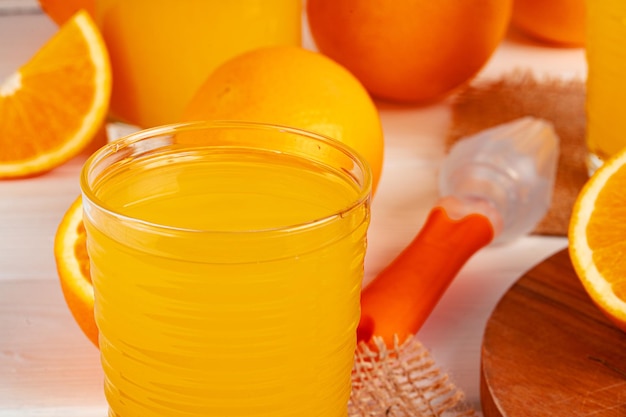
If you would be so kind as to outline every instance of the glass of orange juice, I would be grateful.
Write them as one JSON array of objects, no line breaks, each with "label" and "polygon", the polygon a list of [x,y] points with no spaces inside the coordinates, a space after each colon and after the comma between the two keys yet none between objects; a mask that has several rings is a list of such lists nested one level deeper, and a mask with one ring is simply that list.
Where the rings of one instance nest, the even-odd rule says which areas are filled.
[{"label": "glass of orange juice", "polygon": [[363,159],[343,143],[291,128],[245,122],[195,122],[154,128],[133,134],[104,146],[86,162],[81,175],[85,224],[95,298],[95,313],[110,417],[273,416],[346,416],[360,307],[360,293],[370,213],[371,173]]},{"label": "glass of orange juice", "polygon": [[145,128],[179,121],[184,107],[204,80],[215,67],[229,58],[251,49],[273,45],[301,45],[302,0],[237,0],[233,1],[215,0],[95,0],[95,19],[104,37],[110,56],[114,80],[110,108],[113,118]]},{"label": "glass of orange juice", "polygon": [[626,146],[626,112],[623,105],[626,92],[626,2],[619,0],[586,0],[587,21],[586,56],[588,66],[586,100],[587,126],[586,142],[589,153],[588,158],[588,166],[590,173],[594,172],[602,163]]}]

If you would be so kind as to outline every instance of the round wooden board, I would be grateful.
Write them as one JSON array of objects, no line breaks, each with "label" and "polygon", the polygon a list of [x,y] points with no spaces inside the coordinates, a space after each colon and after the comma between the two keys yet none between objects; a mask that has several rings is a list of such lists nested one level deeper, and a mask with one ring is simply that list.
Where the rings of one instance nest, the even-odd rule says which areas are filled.
[{"label": "round wooden board", "polygon": [[591,301],[574,272],[567,250],[563,250],[529,271],[510,288],[497,305],[487,323],[482,345],[481,360],[481,401],[485,417],[577,417],[588,416],[599,417],[626,416],[626,333],[615,327]]}]

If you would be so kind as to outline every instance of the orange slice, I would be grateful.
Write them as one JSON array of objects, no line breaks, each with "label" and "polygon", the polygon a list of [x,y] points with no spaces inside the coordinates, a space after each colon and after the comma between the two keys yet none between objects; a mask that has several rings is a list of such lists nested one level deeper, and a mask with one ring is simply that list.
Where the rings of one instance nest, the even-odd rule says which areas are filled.
[{"label": "orange slice", "polygon": [[0,84],[0,178],[20,177],[38,174],[55,168],[79,153],[92,139],[104,121],[107,112],[111,89],[111,70],[105,45],[98,30],[87,12],[81,11],[63,25],[57,33],[24,65]]},{"label": "orange slice", "polygon": [[94,317],[94,294],[89,271],[89,260],[86,245],[86,236],[82,214],[82,200],[80,196],[73,203],[65,214],[57,230],[54,245],[54,254],[61,286],[65,300],[74,318],[85,335],[97,346],[98,342],[98,331]]},{"label": "orange slice", "polygon": [[626,148],[601,166],[582,189],[574,206],[569,228],[569,252],[574,268],[590,297],[601,310],[620,328],[626,331],[626,184]]}]

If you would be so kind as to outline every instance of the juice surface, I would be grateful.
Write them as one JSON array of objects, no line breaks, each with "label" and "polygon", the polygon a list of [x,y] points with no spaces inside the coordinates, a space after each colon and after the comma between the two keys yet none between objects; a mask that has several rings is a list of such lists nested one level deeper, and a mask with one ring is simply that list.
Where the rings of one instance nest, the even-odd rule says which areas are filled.
[{"label": "juice surface", "polygon": [[251,0],[239,1],[207,0],[159,1],[147,0],[96,0],[96,21],[105,39],[111,60],[114,82],[111,100],[111,114],[123,121],[145,127],[150,127],[179,121],[183,110],[197,89],[214,68],[227,59],[248,50],[271,45],[301,45],[301,0]]},{"label": "juice surface", "polygon": [[[96,313],[111,416],[345,416],[351,384],[350,374],[355,346],[366,231],[369,219],[368,202],[349,209],[360,191],[337,172],[293,157],[281,157],[261,152],[199,152],[180,155],[174,147],[157,158],[133,163],[130,168],[105,177],[94,188],[107,208],[143,222],[102,215],[86,216],[89,252],[96,295]],[[312,228],[303,225],[325,217]],[[153,227],[152,222],[168,227]]]}]

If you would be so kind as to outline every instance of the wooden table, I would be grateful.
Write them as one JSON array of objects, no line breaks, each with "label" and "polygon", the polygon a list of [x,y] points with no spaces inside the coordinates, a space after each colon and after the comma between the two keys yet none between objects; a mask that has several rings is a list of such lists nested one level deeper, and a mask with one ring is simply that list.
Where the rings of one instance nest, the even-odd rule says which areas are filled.
[{"label": "wooden table", "polygon": [[[52,249],[56,228],[64,212],[79,192],[78,173],[86,155],[82,155],[49,173],[35,178],[0,182],[0,417],[34,416],[45,417],[52,416],[77,417],[104,416],[106,407],[102,391],[98,352],[79,331],[65,306],[58,283]],[[366,263],[366,282],[395,257],[417,232],[437,197],[437,171],[444,153],[443,140],[450,121],[450,111],[445,102],[423,107],[379,106],[386,136],[386,152],[383,176],[374,202]],[[508,246],[485,248],[475,255],[461,271],[418,336],[440,365],[466,394],[470,403],[480,409],[479,381],[480,351],[484,327],[494,306],[513,282],[534,265],[567,246],[566,238],[523,237]],[[513,36],[505,41],[479,76],[490,77],[515,68],[530,68],[541,74],[585,76],[584,52],[579,49],[560,49],[530,44]],[[44,14],[30,12],[17,15],[2,10],[3,3],[20,3],[26,0],[0,0],[0,81],[12,73],[57,29]],[[305,46],[312,47],[310,37],[305,30]]]}]

